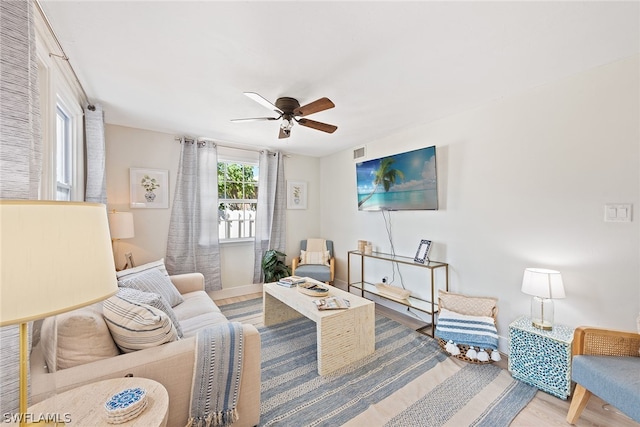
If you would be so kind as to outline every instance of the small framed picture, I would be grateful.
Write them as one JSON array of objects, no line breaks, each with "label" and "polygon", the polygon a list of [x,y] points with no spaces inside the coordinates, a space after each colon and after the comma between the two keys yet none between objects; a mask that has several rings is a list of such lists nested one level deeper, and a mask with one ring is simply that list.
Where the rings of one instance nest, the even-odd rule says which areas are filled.
[{"label": "small framed picture", "polygon": [[432,242],[429,240],[422,239],[418,247],[414,261],[420,263],[424,264],[426,260],[428,263],[428,256]]},{"label": "small framed picture", "polygon": [[130,208],[169,208],[169,171],[162,169],[130,168]]},{"label": "small framed picture", "polygon": [[287,209],[307,209],[307,182],[303,181],[287,181]]}]

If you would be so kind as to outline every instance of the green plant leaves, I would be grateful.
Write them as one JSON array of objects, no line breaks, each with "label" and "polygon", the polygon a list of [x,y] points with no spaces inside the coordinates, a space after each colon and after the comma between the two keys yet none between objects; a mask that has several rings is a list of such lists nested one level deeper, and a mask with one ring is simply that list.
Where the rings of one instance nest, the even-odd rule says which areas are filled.
[{"label": "green plant leaves", "polygon": [[286,254],[276,250],[272,249],[265,252],[262,261],[262,267],[264,274],[264,279],[265,283],[277,281],[281,278],[286,277],[291,275],[290,269],[285,263]]}]

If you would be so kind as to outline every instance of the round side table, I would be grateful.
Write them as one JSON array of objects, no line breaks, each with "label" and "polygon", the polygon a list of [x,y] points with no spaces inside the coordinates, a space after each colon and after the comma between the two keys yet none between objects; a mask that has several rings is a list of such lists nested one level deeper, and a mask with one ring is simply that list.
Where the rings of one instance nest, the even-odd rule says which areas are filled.
[{"label": "round side table", "polygon": [[[66,426],[73,426],[84,427],[89,426],[166,427],[168,412],[168,394],[165,388],[159,383],[150,379],[133,377],[125,377],[100,381],[76,388],[56,395],[29,407],[28,412],[32,417],[42,417],[43,415],[54,416],[60,421],[64,421]],[[137,417],[127,422],[120,424],[109,424],[106,420],[106,413],[104,406],[111,396],[125,389],[139,387],[146,389],[148,403],[146,409]]]}]

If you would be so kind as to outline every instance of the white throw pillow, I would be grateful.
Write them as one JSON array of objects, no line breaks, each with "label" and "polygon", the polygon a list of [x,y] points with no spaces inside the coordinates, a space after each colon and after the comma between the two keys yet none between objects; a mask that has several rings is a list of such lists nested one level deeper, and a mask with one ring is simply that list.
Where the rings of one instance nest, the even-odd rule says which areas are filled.
[{"label": "white throw pillow", "polygon": [[129,278],[146,271],[155,269],[159,271],[168,277],[169,275],[167,271],[165,265],[163,258],[159,260],[145,264],[140,266],[119,271],[116,272],[116,276],[118,280]]},{"label": "white throw pillow", "polygon": [[103,315],[114,341],[123,352],[127,353],[143,349],[155,347],[166,343],[178,340],[177,332],[171,320],[163,311],[145,304],[129,302],[116,294],[103,302]]},{"label": "white throw pillow", "polygon": [[301,266],[303,264],[329,265],[330,251],[317,251],[319,252],[301,250],[300,262]]},{"label": "white throw pillow", "polygon": [[169,277],[163,274],[157,269],[150,269],[143,272],[119,280],[117,286],[135,289],[145,292],[155,293],[161,295],[173,308],[184,301],[182,296],[175,286],[171,281]]},{"label": "white throw pillow", "polygon": [[483,316],[496,317],[497,313],[497,298],[489,297],[482,297],[470,296],[448,292],[440,289],[438,292],[439,307],[448,309],[448,310],[462,314],[474,316]]},{"label": "white throw pillow", "polygon": [[116,356],[120,353],[103,318],[102,311],[102,302],[45,319],[42,325],[40,342],[49,373],[99,360]]}]

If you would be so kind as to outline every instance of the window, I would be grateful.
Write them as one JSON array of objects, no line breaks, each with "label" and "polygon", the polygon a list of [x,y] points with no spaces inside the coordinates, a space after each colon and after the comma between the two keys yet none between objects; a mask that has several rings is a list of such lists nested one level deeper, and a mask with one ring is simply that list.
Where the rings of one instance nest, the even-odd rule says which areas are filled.
[{"label": "window", "polygon": [[253,238],[255,234],[255,221],[258,191],[258,164],[221,161],[217,164],[219,209],[218,213],[219,235],[220,240],[242,239]]},{"label": "window", "polygon": [[[81,201],[84,197],[84,164],[83,131],[83,114],[80,97],[81,89],[68,82],[73,81],[69,66],[64,62],[53,59],[49,55],[51,48],[47,46],[48,41],[39,31],[36,49],[39,81],[42,140],[42,173],[40,181],[39,198],[46,200]],[[37,28],[47,31],[45,27],[38,27],[43,22],[38,21]]]},{"label": "window", "polygon": [[73,187],[73,167],[72,156],[73,150],[72,143],[71,120],[70,115],[65,112],[62,106],[59,103],[56,107],[56,200],[68,201],[72,200],[71,196]]}]

